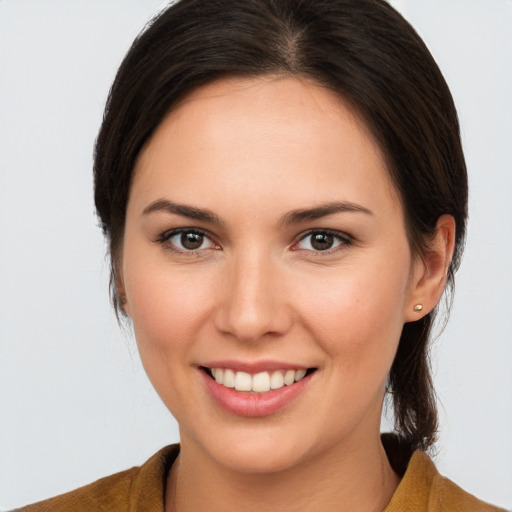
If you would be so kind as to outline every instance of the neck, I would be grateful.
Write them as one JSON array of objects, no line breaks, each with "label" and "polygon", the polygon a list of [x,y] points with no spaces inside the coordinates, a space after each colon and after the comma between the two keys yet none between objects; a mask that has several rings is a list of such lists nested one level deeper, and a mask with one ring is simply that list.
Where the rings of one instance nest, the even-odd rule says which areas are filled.
[{"label": "neck", "polygon": [[240,473],[219,465],[207,457],[201,456],[192,447],[184,446],[170,473],[167,484],[166,512],[190,512],[204,509],[206,503],[210,512],[223,512],[233,510],[243,510],[249,512],[265,510],[279,510],[283,512],[304,512],[315,511],[332,512],[354,511],[381,512],[389,502],[399,482],[399,478],[392,470],[378,436],[371,441],[353,445],[358,449],[349,449],[343,446],[305,461],[297,467],[269,474]]}]

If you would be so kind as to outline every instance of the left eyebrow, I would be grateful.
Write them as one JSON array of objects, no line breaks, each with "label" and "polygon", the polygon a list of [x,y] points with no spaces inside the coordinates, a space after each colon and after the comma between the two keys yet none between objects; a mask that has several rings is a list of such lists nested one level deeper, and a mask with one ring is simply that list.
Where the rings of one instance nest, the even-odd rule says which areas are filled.
[{"label": "left eyebrow", "polygon": [[296,210],[290,212],[285,215],[280,223],[284,225],[296,224],[318,219],[327,216],[337,213],[351,212],[362,213],[368,215],[373,215],[372,211],[360,205],[349,202],[330,202],[313,208]]}]

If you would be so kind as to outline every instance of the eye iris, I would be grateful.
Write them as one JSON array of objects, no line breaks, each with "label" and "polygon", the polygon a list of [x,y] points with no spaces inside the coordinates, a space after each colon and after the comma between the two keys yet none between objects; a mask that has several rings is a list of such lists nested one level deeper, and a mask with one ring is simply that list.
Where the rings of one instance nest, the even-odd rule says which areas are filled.
[{"label": "eye iris", "polygon": [[193,250],[200,248],[203,242],[204,236],[198,233],[186,232],[187,233],[182,233],[181,238],[181,243],[186,249]]},{"label": "eye iris", "polygon": [[312,235],[311,244],[313,248],[320,251],[329,249],[333,246],[334,240],[334,236],[327,233],[319,233]]}]

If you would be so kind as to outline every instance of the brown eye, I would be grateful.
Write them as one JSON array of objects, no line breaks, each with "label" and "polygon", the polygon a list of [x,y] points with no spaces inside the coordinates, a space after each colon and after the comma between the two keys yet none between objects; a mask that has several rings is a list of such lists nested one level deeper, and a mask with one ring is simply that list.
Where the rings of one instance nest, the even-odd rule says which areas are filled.
[{"label": "brown eye", "polygon": [[202,245],[204,241],[204,235],[199,233],[189,232],[183,232],[181,235],[181,244],[185,249],[190,250],[195,250],[199,249]]},{"label": "brown eye", "polygon": [[326,233],[317,233],[311,235],[311,246],[315,249],[319,251],[323,251],[332,248],[335,240],[333,235]]},{"label": "brown eye", "polygon": [[174,230],[164,235],[159,239],[160,243],[165,244],[177,252],[186,254],[216,248],[216,244],[204,233],[198,230],[190,229],[180,229],[178,230]]},{"label": "brown eye", "polygon": [[350,246],[353,242],[353,238],[351,236],[341,232],[334,232],[317,230],[310,232],[301,239],[296,246],[297,249],[315,252],[322,252],[340,249]]}]

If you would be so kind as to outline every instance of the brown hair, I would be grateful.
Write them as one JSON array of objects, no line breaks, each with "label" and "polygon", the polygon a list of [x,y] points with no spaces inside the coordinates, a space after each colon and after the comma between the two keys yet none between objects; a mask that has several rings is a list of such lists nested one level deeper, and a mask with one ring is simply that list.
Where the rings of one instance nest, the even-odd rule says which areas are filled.
[{"label": "brown hair", "polygon": [[[431,54],[413,28],[383,0],[180,0],[158,15],[136,39],[121,65],[110,92],[96,145],[94,169],[96,207],[110,245],[113,301],[117,311],[121,302],[114,284],[122,245],[127,201],[135,162],[140,150],[168,112],[178,100],[200,86],[227,76],[251,77],[272,74],[286,74],[304,77],[333,90],[352,105],[373,132],[386,156],[390,175],[401,196],[411,248],[416,255],[424,255],[440,215],[451,214],[456,222],[456,248],[447,279],[450,287],[462,253],[467,211],[467,178],[456,110],[447,85]],[[395,428],[406,451],[429,448],[434,443],[437,426],[437,411],[428,358],[429,338],[434,314],[430,313],[418,321],[405,324],[388,381],[388,389],[394,406]]]}]

